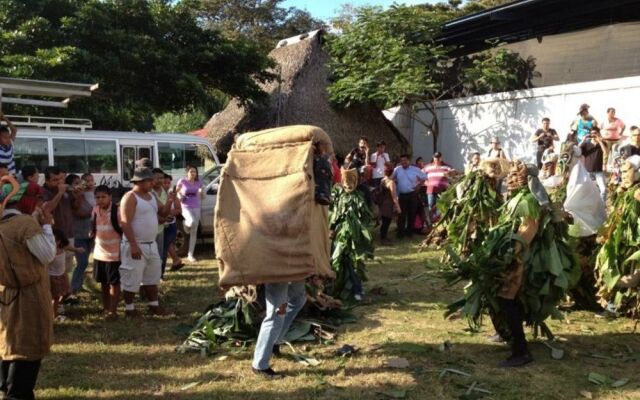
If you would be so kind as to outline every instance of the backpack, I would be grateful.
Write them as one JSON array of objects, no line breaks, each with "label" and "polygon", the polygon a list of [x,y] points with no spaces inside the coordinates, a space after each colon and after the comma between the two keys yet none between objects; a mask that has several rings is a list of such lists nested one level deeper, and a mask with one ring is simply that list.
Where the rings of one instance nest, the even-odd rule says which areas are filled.
[{"label": "backpack", "polygon": [[[123,232],[118,220],[118,207],[116,204],[112,204],[111,209],[110,221],[113,228],[121,237]],[[92,237],[95,238],[96,236],[96,218],[95,214],[92,218]]]}]

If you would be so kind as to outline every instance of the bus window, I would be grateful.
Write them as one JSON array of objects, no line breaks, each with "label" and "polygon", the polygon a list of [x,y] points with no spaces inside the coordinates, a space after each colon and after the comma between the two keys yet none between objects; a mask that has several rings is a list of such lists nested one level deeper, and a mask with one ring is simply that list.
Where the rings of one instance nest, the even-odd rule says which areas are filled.
[{"label": "bus window", "polygon": [[18,172],[25,166],[30,165],[35,166],[41,173],[49,165],[48,150],[48,142],[46,138],[36,138],[22,137],[18,136],[14,142],[14,146],[16,169]]},{"label": "bus window", "polygon": [[133,147],[122,147],[122,163],[123,179],[128,182],[133,177],[133,173],[135,168],[136,154],[136,149]]},{"label": "bus window", "polygon": [[215,160],[208,146],[201,144],[175,143],[168,143],[158,142],[159,163],[160,167],[166,172],[174,176],[184,176],[186,165],[193,165],[197,167],[201,174],[216,165]]},{"label": "bus window", "polygon": [[83,173],[87,172],[101,174],[110,174],[117,173],[117,166],[116,145],[115,141],[99,140],[67,139],[53,139],[54,164],[59,167],[64,171],[70,173]]}]

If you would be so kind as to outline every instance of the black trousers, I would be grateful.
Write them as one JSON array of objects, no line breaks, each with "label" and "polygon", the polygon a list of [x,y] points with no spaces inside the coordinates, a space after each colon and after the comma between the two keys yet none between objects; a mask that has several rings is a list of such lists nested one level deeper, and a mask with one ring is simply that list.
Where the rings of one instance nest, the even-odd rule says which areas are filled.
[{"label": "black trousers", "polygon": [[387,237],[389,229],[392,219],[389,217],[381,217],[381,222],[382,220],[380,231],[380,238],[383,240],[387,239]]},{"label": "black trousers", "polygon": [[411,236],[413,232],[413,225],[415,220],[418,204],[418,192],[413,192],[409,193],[399,193],[399,201],[401,212],[398,221],[398,237],[407,236]]},{"label": "black trousers", "polygon": [[15,361],[0,361],[0,390],[7,398],[19,400],[30,400],[35,399],[34,390],[41,363],[41,360],[33,361],[28,361],[19,360]]},{"label": "black trousers", "polygon": [[523,326],[524,318],[522,309],[515,299],[510,299],[498,298],[500,307],[506,319],[507,324],[511,333],[511,338],[512,356],[521,356],[528,353],[527,344]]}]

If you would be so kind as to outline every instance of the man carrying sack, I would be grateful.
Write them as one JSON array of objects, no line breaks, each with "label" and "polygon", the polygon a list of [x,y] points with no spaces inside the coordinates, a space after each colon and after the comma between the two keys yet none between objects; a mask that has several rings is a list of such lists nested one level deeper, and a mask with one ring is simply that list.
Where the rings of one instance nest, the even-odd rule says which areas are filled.
[{"label": "man carrying sack", "polygon": [[245,134],[240,136],[229,153],[221,178],[215,214],[215,242],[220,273],[220,286],[226,289],[230,287],[265,284],[266,314],[261,326],[252,363],[253,372],[267,379],[278,379],[284,377],[269,367],[272,353],[277,352],[291,324],[306,302],[305,279],[312,276],[335,278],[330,266],[328,208],[315,200],[314,158],[321,148],[329,155],[333,152],[330,137],[319,128],[310,126],[292,126]]}]

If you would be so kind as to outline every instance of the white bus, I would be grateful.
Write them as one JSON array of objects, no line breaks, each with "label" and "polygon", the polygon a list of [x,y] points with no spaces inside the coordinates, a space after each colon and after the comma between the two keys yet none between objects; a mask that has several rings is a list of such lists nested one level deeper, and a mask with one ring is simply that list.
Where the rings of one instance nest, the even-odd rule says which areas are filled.
[{"label": "white bus", "polygon": [[[187,165],[197,166],[206,196],[202,203],[202,213],[199,238],[211,238],[213,234],[213,214],[215,205],[221,166],[213,148],[206,139],[183,134],[144,133],[92,130],[87,128],[92,122],[85,120],[65,120],[61,123],[54,123],[45,118],[9,116],[18,128],[18,134],[14,143],[16,167],[19,172],[23,166],[30,165],[37,167],[41,174],[48,165],[56,165],[67,173],[81,174],[88,172],[93,174],[97,185],[106,185],[114,189],[117,199],[132,186],[129,180],[132,176],[136,160],[147,157],[153,161],[153,165],[172,175],[174,184],[186,174],[185,169]],[[182,221],[178,221],[178,239],[176,245],[180,255],[186,255],[188,235],[182,228]]]}]

